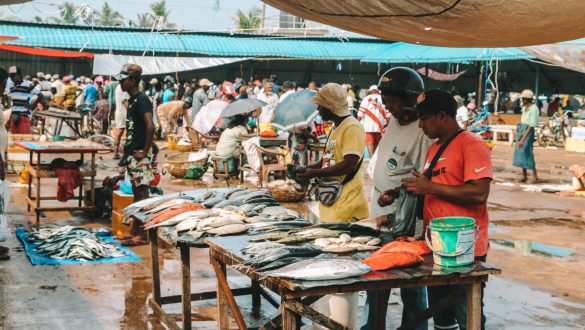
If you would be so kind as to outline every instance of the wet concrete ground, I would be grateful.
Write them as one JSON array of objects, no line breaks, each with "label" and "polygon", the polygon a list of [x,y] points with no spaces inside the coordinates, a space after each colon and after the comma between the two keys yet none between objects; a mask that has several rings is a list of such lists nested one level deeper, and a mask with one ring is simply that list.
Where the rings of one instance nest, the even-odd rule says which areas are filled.
[{"label": "wet concrete ground", "polygon": [[[501,276],[490,278],[486,292],[486,311],[489,329],[572,329],[585,328],[585,287],[582,282],[585,271],[585,243],[582,239],[585,229],[585,200],[581,197],[561,197],[546,193],[526,192],[519,186],[506,186],[495,183],[508,182],[520,173],[511,166],[513,148],[497,145],[493,152],[493,162],[497,171],[489,201],[491,225],[490,239],[519,241],[513,246],[493,243],[487,260],[504,270]],[[13,232],[14,227],[27,226],[34,220],[34,214],[26,212],[24,201],[25,188],[13,188],[9,211],[11,237],[1,244],[11,249],[11,260],[0,263],[0,329],[165,329],[146,305],[151,293],[150,252],[147,246],[131,248],[143,261],[139,263],[57,266],[32,266]],[[535,149],[542,179],[551,184],[570,183],[567,167],[574,163],[583,163],[584,155],[558,150]],[[194,292],[215,290],[214,274],[208,262],[207,249],[191,249],[192,288]],[[177,251],[173,249],[162,249],[161,270],[163,295],[178,294],[180,290],[180,265]],[[108,226],[110,219],[90,220],[82,214],[63,212],[46,213],[42,221],[61,225]],[[193,304],[195,327],[199,329],[216,329],[214,300]],[[213,181],[207,174],[203,181],[176,180],[166,177],[163,186],[166,192],[206,187]],[[527,241],[570,249],[573,253],[567,257],[552,257],[530,252]],[[401,304],[396,292],[390,301],[387,328],[396,328],[400,322]],[[229,278],[231,287],[247,285],[246,278],[230,272]],[[296,204],[295,209],[309,217],[309,204]],[[252,302],[248,296],[237,300],[245,311]],[[269,316],[275,311],[263,302],[263,314]],[[179,312],[180,305],[167,305],[166,310],[172,313]],[[106,157],[99,163],[105,168],[112,162]],[[46,186],[46,191],[51,193],[55,186]],[[225,186],[224,181],[213,185]],[[102,174],[113,173],[101,169]]]}]

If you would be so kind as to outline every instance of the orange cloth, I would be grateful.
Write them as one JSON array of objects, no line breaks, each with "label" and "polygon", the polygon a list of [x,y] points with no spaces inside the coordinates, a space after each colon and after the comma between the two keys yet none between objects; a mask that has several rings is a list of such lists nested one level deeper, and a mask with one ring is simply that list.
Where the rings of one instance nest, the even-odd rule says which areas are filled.
[{"label": "orange cloth", "polygon": [[[489,148],[481,137],[466,131],[457,136],[448,146],[441,156],[433,171],[432,182],[448,185],[462,185],[467,182],[484,178],[493,178],[492,167]],[[474,218],[480,232],[475,248],[475,257],[487,255],[488,246],[488,222],[487,203],[480,205],[461,205],[443,199],[435,195],[430,194],[425,196],[424,203],[424,221],[425,229],[429,224],[431,219],[449,216],[458,216]],[[427,169],[440,146],[435,142],[430,147],[427,153],[425,169]]]},{"label": "orange cloth", "polygon": [[413,238],[403,237],[399,237],[394,241],[384,245],[378,250],[373,253],[370,258],[388,253],[399,252],[408,252],[420,256],[421,256],[433,253],[428,247],[423,239],[419,241]]},{"label": "orange cloth", "polygon": [[204,209],[200,204],[196,204],[188,203],[179,208],[174,208],[163,211],[151,218],[149,222],[143,226],[147,229],[156,224],[167,220],[173,217],[188,211],[194,211]]},{"label": "orange cloth", "polygon": [[408,267],[418,265],[423,262],[423,258],[414,254],[407,252],[389,252],[379,255],[370,257],[364,260],[363,263],[371,267],[373,271],[385,270]]}]

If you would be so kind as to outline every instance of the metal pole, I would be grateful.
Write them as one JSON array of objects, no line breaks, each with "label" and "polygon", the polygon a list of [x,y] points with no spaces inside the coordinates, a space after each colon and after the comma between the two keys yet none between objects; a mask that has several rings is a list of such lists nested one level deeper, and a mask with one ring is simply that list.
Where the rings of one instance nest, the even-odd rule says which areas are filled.
[{"label": "metal pole", "polygon": [[538,98],[540,91],[540,82],[541,68],[540,64],[536,63],[536,70],[535,89],[534,91],[535,95],[535,103],[538,107]]},{"label": "metal pole", "polygon": [[265,23],[266,9],[266,5],[264,2],[262,8],[262,13],[260,27],[260,31],[258,32],[262,33],[264,30]]},{"label": "metal pole", "polygon": [[427,62],[425,65],[425,81],[424,91],[426,92],[428,90],[429,80],[429,75],[428,71],[429,69],[429,65]]},{"label": "metal pole", "polygon": [[476,98],[476,105],[478,109],[480,109],[482,101],[481,100],[483,95],[482,90],[482,82],[485,68],[483,64],[482,64],[480,69],[478,81],[478,88]]}]

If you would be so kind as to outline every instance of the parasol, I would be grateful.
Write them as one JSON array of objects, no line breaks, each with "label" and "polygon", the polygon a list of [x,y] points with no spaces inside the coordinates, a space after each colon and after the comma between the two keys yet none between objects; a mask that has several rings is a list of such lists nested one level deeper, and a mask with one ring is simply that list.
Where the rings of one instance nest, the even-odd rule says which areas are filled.
[{"label": "parasol", "polygon": [[293,130],[294,128],[307,127],[318,113],[316,104],[311,101],[316,94],[316,91],[303,90],[291,94],[275,108],[275,117],[272,124],[273,126],[286,131]]},{"label": "parasol", "polygon": [[227,107],[228,103],[220,100],[212,100],[201,108],[200,111],[196,114],[195,119],[193,123],[193,128],[201,134],[207,134],[216,124],[219,119],[221,114],[223,110]]},{"label": "parasol", "polygon": [[266,105],[266,102],[261,101],[256,99],[243,99],[232,102],[221,112],[221,117],[230,117],[235,116],[241,114],[246,114],[256,110],[257,109]]}]

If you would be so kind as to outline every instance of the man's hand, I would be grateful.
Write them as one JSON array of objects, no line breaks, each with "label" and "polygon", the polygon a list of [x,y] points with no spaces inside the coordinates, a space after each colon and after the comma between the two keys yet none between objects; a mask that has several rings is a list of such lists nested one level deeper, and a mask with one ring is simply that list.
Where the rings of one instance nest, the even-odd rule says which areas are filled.
[{"label": "man's hand", "polygon": [[392,205],[395,200],[398,196],[400,188],[396,188],[394,189],[388,190],[383,192],[379,197],[377,201],[378,205],[381,207]]},{"label": "man's hand", "polygon": [[147,153],[142,150],[140,151],[135,151],[133,152],[133,156],[135,159],[135,160],[139,161],[145,158],[146,158]]},{"label": "man's hand", "polygon": [[303,180],[309,180],[317,176],[317,170],[309,168],[308,167],[304,173],[297,173],[296,176],[298,179]]},{"label": "man's hand", "polygon": [[384,226],[386,226],[389,228],[393,226],[394,224],[387,215],[383,215],[376,218],[376,227],[378,231]]},{"label": "man's hand", "polygon": [[417,171],[413,169],[412,173],[416,178],[405,178],[401,180],[404,186],[406,187],[407,191],[416,195],[425,195],[431,193],[432,183],[428,178]]}]

